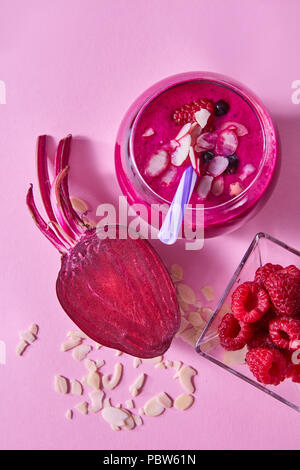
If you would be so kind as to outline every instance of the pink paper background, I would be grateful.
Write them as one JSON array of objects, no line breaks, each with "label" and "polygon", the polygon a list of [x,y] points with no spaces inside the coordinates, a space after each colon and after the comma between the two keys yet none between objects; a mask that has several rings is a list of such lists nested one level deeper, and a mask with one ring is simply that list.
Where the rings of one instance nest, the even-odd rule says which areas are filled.
[{"label": "pink paper background", "polygon": [[[115,201],[120,192],[114,175],[113,152],[116,133],[122,116],[135,97],[154,82],[174,73],[193,70],[210,70],[229,75],[245,83],[263,99],[277,123],[281,137],[283,158],[280,179],[271,200],[257,216],[239,231],[207,242],[203,251],[191,254],[178,247],[168,248],[156,245],[167,265],[179,261],[185,268],[186,279],[196,289],[206,283],[214,285],[218,298],[254,234],[264,230],[299,248],[300,215],[299,210],[299,139],[300,107],[291,102],[291,82],[300,78],[298,56],[300,3],[296,0],[283,1],[195,0],[126,0],[98,1],[68,0],[40,1],[0,0],[0,79],[7,83],[6,105],[0,105],[1,201],[1,320],[0,337],[7,345],[6,365],[0,365],[1,398],[0,403],[0,448],[5,449],[181,449],[286,449],[299,448],[300,418],[299,414],[201,358],[186,343],[176,340],[166,357],[185,361],[198,369],[196,404],[185,414],[172,409],[159,418],[145,420],[145,425],[131,432],[113,432],[98,415],[82,416],[77,414],[72,423],[64,418],[65,411],[79,401],[77,397],[57,395],[53,389],[53,376],[58,373],[80,379],[84,372],[83,365],[75,362],[68,353],[60,353],[59,346],[72,324],[58,304],[54,288],[60,258],[34,226],[25,208],[25,195],[30,181],[36,185],[35,168],[35,141],[38,134],[46,133],[58,139],[71,131],[75,138],[72,154],[71,185],[73,194],[83,198],[94,208],[97,203]],[[155,393],[164,389],[175,395],[182,392],[169,371],[156,370],[150,363],[142,367],[150,373],[144,395],[136,400],[138,406]],[[19,333],[34,321],[40,325],[39,339],[21,359],[14,354]],[[122,385],[115,391],[113,403],[129,398],[128,386],[138,372],[131,367],[132,359],[121,356],[120,361],[127,365]],[[111,371],[115,358],[110,350],[93,354],[107,359],[106,374]]]}]

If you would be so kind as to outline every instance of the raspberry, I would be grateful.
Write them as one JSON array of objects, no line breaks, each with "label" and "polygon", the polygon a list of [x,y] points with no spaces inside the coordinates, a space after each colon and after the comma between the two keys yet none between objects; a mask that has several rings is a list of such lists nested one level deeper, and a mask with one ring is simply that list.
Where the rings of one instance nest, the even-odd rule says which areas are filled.
[{"label": "raspberry", "polygon": [[219,326],[219,332],[220,344],[227,350],[232,351],[242,349],[246,344],[252,338],[254,331],[254,327],[253,325],[241,322],[239,323],[237,319],[230,313],[227,313],[223,318]]},{"label": "raspberry", "polygon": [[300,278],[300,271],[296,266],[292,265],[289,266],[281,270],[280,272],[288,275],[293,277]]},{"label": "raspberry", "polygon": [[273,343],[269,334],[267,330],[260,330],[254,334],[252,338],[247,344],[249,350],[255,348],[261,348],[259,347],[265,348],[272,349],[276,348],[275,344]]},{"label": "raspberry", "polygon": [[293,275],[281,271],[277,272],[271,273],[268,277],[265,282],[265,286],[269,294],[271,300],[275,308],[279,314],[289,316],[293,316],[297,315],[300,311],[300,277]]},{"label": "raspberry", "polygon": [[267,292],[257,284],[254,282],[245,282],[238,287],[235,291],[232,296],[232,311],[234,315],[238,320],[250,323],[256,322],[262,318],[264,314],[268,311],[270,306],[269,299]]},{"label": "raspberry", "polygon": [[205,129],[210,127],[213,118],[214,108],[214,103],[210,100],[205,98],[183,105],[182,107],[175,109],[172,115],[172,119],[179,125],[183,125],[189,122],[191,123],[195,121],[195,117],[194,114],[202,109],[207,109],[211,114],[205,127]]},{"label": "raspberry", "polygon": [[286,376],[288,377],[286,378],[291,378],[293,382],[298,383],[300,383],[300,364],[296,365],[291,363],[288,367]]},{"label": "raspberry", "polygon": [[263,266],[257,269],[256,274],[255,272],[255,277],[254,281],[262,287],[266,286],[265,285],[265,282],[268,276],[272,273],[283,269],[282,266],[277,264],[275,265],[271,263],[268,263]]},{"label": "raspberry", "polygon": [[281,348],[286,349],[290,349],[290,342],[296,340],[300,340],[300,321],[292,318],[284,318],[276,318],[270,321],[269,326],[269,330],[270,336],[274,344]]},{"label": "raspberry", "polygon": [[287,371],[287,361],[285,357],[279,350],[275,349],[270,350],[270,349],[263,347],[260,347],[249,350],[246,356],[246,361],[248,365],[250,370],[259,382],[266,384],[270,384],[277,385],[285,379]]}]

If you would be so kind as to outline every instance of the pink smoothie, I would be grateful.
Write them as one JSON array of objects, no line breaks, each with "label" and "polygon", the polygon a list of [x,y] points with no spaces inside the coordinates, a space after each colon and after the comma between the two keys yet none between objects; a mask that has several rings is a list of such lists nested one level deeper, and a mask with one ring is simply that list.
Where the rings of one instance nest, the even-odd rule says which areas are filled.
[{"label": "pink smoothie", "polygon": [[[142,177],[157,194],[168,201],[172,200],[182,174],[187,166],[191,164],[189,156],[180,166],[173,166],[172,161],[172,154],[174,150],[174,140],[183,125],[173,121],[173,112],[184,105],[205,98],[217,103],[220,99],[228,104],[229,110],[223,116],[216,116],[214,113],[208,128],[203,129],[202,133],[208,131],[216,134],[220,133],[227,122],[236,122],[245,126],[248,133],[242,136],[238,136],[238,144],[234,153],[237,158],[238,164],[237,168],[233,170],[232,174],[228,173],[229,168],[220,175],[210,179],[212,186],[206,197],[199,195],[198,186],[203,175],[210,175],[209,168],[209,163],[205,162],[205,149],[199,147],[194,140],[195,157],[200,159],[201,165],[200,174],[190,201],[193,204],[203,204],[207,207],[216,206],[234,198],[236,194],[232,188],[237,188],[240,192],[247,188],[256,175],[262,159],[264,146],[263,134],[260,123],[250,103],[238,93],[227,87],[212,81],[198,81],[194,80],[181,83],[169,88],[156,96],[143,110],[136,123],[133,136],[133,151],[136,164]],[[152,177],[147,172],[151,158],[162,149],[167,153],[168,162],[161,173],[157,176]],[[214,191],[214,182],[221,179],[224,186],[222,191]],[[211,150],[215,156],[221,155],[213,148]],[[250,170],[248,177],[245,169]]]}]

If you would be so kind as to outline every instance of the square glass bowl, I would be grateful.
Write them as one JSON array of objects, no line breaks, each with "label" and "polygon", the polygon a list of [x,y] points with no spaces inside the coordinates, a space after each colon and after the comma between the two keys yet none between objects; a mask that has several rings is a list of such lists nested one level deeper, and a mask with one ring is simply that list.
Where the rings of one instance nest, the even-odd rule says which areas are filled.
[{"label": "square glass bowl", "polygon": [[268,262],[275,264],[280,264],[284,267],[292,264],[300,268],[300,252],[293,248],[265,233],[258,233],[254,238],[225,290],[225,291],[196,344],[196,351],[204,357],[214,363],[218,365],[280,401],[300,412],[300,384],[293,383],[291,379],[287,379],[277,386],[268,385],[264,385],[258,382],[252,374],[244,361],[246,347],[239,351],[231,352],[225,351],[220,345],[218,339],[218,326],[224,314],[230,312],[231,298],[232,294],[238,285],[253,279],[257,269]]}]

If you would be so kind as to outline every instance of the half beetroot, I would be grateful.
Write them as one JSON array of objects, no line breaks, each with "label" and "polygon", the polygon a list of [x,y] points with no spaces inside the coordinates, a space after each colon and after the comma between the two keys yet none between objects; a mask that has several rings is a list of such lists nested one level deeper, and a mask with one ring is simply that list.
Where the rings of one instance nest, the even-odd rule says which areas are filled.
[{"label": "half beetroot", "polygon": [[148,242],[142,238],[132,239],[126,227],[117,227],[115,239],[103,237],[103,231],[91,227],[75,212],[70,201],[67,178],[71,135],[59,142],[55,159],[55,179],[50,185],[46,153],[46,136],[38,137],[37,154],[38,177],[41,195],[49,223],[43,219],[36,207],[31,186],[27,195],[27,205],[37,226],[62,255],[61,266],[56,285],[57,296],[62,307],[78,327],[96,342],[141,358],[151,358],[162,354],[168,349],[180,323],[180,316],[175,289],[169,275],[160,258]]}]

